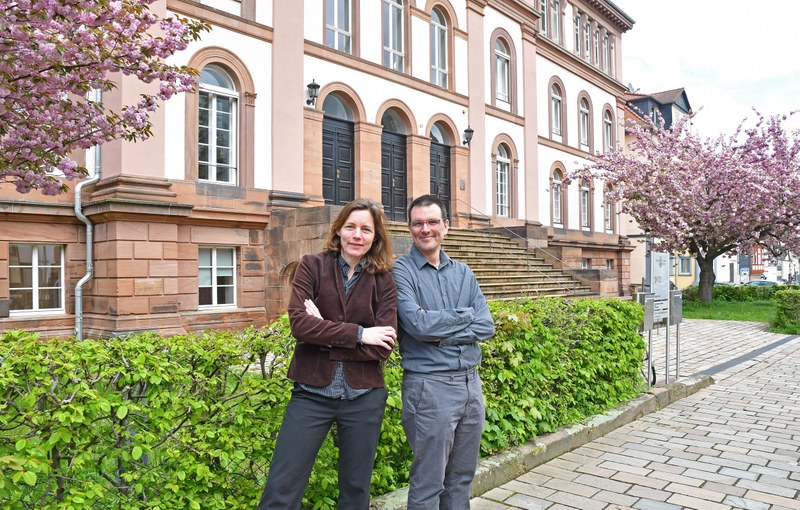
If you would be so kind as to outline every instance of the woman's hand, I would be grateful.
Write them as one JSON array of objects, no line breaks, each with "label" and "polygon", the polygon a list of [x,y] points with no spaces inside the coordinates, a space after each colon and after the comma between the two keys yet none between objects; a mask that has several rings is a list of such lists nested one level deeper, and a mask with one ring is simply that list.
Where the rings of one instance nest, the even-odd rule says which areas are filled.
[{"label": "woman's hand", "polygon": [[306,313],[319,319],[323,319],[323,318],[319,310],[315,304],[311,299],[306,299],[304,302]]},{"label": "woman's hand", "polygon": [[390,326],[378,326],[374,327],[364,328],[361,339],[361,344],[373,345],[390,350],[394,347],[397,335],[395,329]]}]

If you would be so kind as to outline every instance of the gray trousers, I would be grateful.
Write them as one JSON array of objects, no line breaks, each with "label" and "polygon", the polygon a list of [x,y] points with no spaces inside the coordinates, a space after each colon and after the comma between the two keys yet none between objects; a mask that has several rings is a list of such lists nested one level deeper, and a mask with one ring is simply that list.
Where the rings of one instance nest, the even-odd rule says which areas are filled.
[{"label": "gray trousers", "polygon": [[407,510],[464,510],[470,507],[470,487],[477,468],[481,436],[485,420],[485,409],[481,383],[474,368],[468,371],[425,373],[405,371],[402,386],[403,405],[402,422],[409,444],[414,455],[410,470],[410,481]]},{"label": "gray trousers", "polygon": [[353,400],[327,398],[304,390],[296,384],[285,413],[274,451],[267,483],[257,510],[296,510],[300,508],[302,498],[318,452],[333,422],[337,422],[339,438],[339,487],[338,508],[342,510],[367,510],[369,506],[371,476],[382,423],[387,395],[385,388],[377,388]]}]

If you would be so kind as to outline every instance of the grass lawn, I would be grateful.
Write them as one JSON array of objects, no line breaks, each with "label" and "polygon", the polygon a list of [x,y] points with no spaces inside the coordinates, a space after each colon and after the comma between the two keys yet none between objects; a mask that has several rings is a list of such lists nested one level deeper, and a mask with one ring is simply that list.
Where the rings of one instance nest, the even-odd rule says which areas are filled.
[{"label": "grass lawn", "polygon": [[717,300],[710,303],[704,303],[684,301],[682,305],[683,317],[691,319],[703,319],[734,320],[760,322],[771,322],[774,318],[776,309],[773,301],[734,302]]}]

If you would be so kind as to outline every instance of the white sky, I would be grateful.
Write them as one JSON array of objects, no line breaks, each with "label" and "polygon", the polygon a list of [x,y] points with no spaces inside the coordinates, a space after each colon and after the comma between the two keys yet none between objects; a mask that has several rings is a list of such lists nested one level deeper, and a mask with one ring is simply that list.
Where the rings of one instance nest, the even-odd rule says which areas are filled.
[{"label": "white sky", "polygon": [[[633,28],[622,35],[623,67],[622,82],[644,93],[652,93],[684,87],[693,111],[699,112],[694,121],[695,131],[703,137],[716,137],[718,133],[731,134],[746,116],[751,126],[755,118],[754,107],[767,117],[800,109],[800,0],[776,0],[757,2],[741,0],[614,0],[615,4],[635,21]],[[793,129],[800,129],[800,112],[784,126]]]}]

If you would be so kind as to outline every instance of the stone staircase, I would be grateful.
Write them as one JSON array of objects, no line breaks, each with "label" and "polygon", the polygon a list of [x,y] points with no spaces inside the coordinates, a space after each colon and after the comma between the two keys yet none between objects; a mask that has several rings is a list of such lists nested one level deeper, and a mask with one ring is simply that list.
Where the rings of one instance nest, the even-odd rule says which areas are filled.
[{"label": "stone staircase", "polygon": [[[492,232],[485,232],[468,229],[451,228],[445,238],[443,248],[450,257],[468,264],[474,272],[484,294],[488,300],[507,300],[545,296],[564,297],[596,297],[597,293],[571,276],[554,267],[524,248],[515,240],[506,235]],[[389,231],[397,246],[410,247],[411,239],[405,224],[390,222]],[[398,254],[405,253],[405,250],[398,250]],[[400,238],[404,242],[397,242]]]}]

